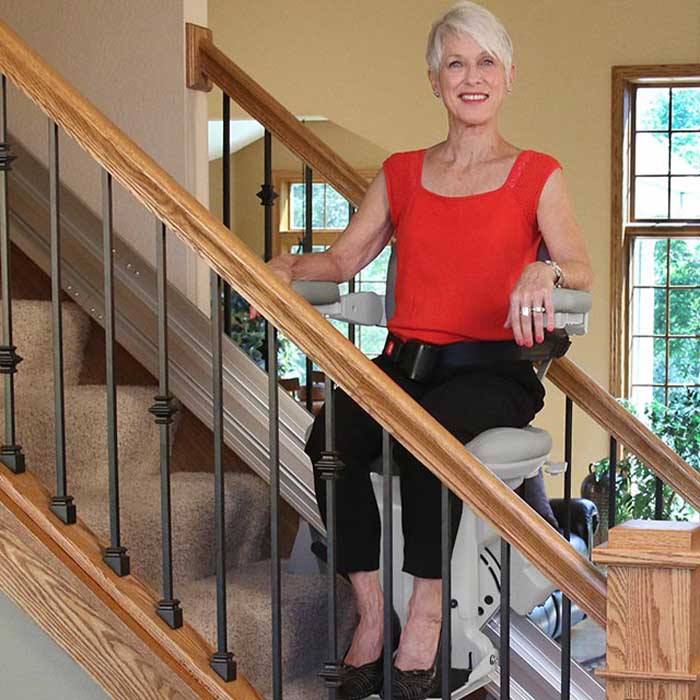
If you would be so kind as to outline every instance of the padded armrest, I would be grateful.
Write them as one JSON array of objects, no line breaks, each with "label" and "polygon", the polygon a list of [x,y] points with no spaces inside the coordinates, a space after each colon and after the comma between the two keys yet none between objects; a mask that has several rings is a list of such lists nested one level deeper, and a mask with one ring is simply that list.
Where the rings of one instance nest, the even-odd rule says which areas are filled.
[{"label": "padded armrest", "polygon": [[[571,533],[579,536],[588,544],[589,548],[592,546],[592,537],[598,528],[599,520],[599,514],[597,506],[591,500],[580,498],[582,499],[571,499]],[[550,504],[556,518],[561,528],[563,529],[565,518],[565,499],[551,499]]]},{"label": "padded armrest", "polygon": [[[356,324],[386,326],[384,297],[373,292],[362,292],[340,295],[338,283],[326,281],[293,281],[292,288],[310,303],[315,306],[320,313],[331,318]],[[592,306],[592,295],[587,292],[561,288],[553,289],[553,300],[555,311],[555,328],[566,330],[568,335],[582,335],[587,332],[588,314]]]}]

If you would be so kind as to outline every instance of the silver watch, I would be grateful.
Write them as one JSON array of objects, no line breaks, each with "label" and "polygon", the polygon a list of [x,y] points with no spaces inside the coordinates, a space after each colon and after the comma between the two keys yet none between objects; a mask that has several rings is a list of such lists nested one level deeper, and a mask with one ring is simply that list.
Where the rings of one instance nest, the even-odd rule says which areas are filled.
[{"label": "silver watch", "polygon": [[554,285],[557,289],[563,287],[564,283],[564,275],[562,270],[560,266],[555,262],[551,260],[545,260],[544,263],[552,268],[556,276],[554,281]]}]

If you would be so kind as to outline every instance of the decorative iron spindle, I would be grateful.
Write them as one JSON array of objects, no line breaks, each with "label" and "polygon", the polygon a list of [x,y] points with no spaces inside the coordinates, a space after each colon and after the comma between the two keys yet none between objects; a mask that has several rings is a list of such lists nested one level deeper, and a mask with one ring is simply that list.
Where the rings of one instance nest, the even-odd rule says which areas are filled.
[{"label": "decorative iron spindle", "polygon": [[393,474],[392,441],[390,434],[384,429],[382,433],[383,479],[383,530],[382,534],[384,611],[384,697],[392,699],[393,661],[393,501]]},{"label": "decorative iron spindle", "polygon": [[[256,196],[260,199],[260,203],[264,208],[264,261],[270,261],[273,255],[273,209],[274,203],[278,195],[275,193],[272,178],[272,137],[269,131],[265,129],[264,138],[264,182]],[[265,344],[268,345],[268,338],[271,327],[269,323],[265,323]],[[265,369],[269,374],[270,368],[268,357],[266,354],[265,361]]]},{"label": "decorative iron spindle", "polygon": [[[348,323],[348,338],[352,344],[356,344],[356,324],[352,323]],[[356,278],[352,277],[348,282],[348,292],[351,294],[356,292]],[[357,210],[352,203],[348,203],[348,218],[350,223]]]},{"label": "decorative iron spindle", "polygon": [[9,208],[8,201],[8,174],[11,169],[11,164],[15,157],[11,153],[11,147],[7,140],[6,76],[2,75],[0,88],[0,269],[2,297],[2,345],[0,345],[0,373],[5,376],[4,388],[5,436],[4,444],[0,448],[0,462],[17,474],[25,472],[25,457],[21,447],[16,443],[15,414],[14,375],[22,359],[17,353],[13,342],[12,331],[10,258]]},{"label": "decorative iron spindle", "polygon": [[[304,171],[305,193],[305,231],[302,246],[302,250],[304,254],[313,253],[313,171],[308,165],[304,165]],[[309,412],[313,412],[313,362],[308,356],[306,359],[306,378],[305,382],[306,386],[306,407]]]},{"label": "decorative iron spindle", "polygon": [[442,700],[450,700],[451,696],[450,685],[451,659],[452,653],[452,637],[451,616],[452,612],[451,561],[451,543],[452,517],[449,488],[443,484],[441,501],[442,517],[442,628],[441,634],[442,638]]},{"label": "decorative iron spindle", "polygon": [[341,663],[338,657],[337,618],[337,544],[336,481],[341,476],[344,466],[335,447],[334,383],[326,376],[325,383],[325,449],[316,465],[320,478],[326,482],[326,521],[328,596],[328,659],[319,675],[325,680],[329,700],[335,700],[340,681],[340,671]]},{"label": "decorative iron spindle", "polygon": [[615,527],[616,521],[616,505],[617,493],[616,484],[617,472],[618,450],[617,440],[611,436],[610,441],[608,480],[608,529]]},{"label": "decorative iron spindle", "polygon": [[511,576],[511,545],[502,537],[500,546],[501,578],[501,586],[500,591],[501,597],[500,610],[500,700],[510,700],[510,610]]},{"label": "decorative iron spindle", "polygon": [[226,564],[225,544],[226,540],[225,527],[225,487],[223,467],[223,377],[222,354],[222,313],[223,281],[217,274],[211,272],[211,311],[212,323],[211,327],[213,392],[214,459],[215,465],[215,529],[216,549],[217,649],[210,662],[211,667],[227,682],[236,679],[236,663],[232,654],[228,649],[227,618]]},{"label": "decorative iron spindle", "polygon": [[664,501],[663,488],[664,484],[661,478],[657,476],[655,479],[655,494],[654,498],[655,508],[655,512],[654,519],[658,521],[663,519]]},{"label": "decorative iron spindle", "polygon": [[[231,150],[230,149],[230,97],[225,93],[223,93],[223,116],[222,149],[223,156],[222,161],[222,222],[229,230],[231,227],[231,190],[230,167]],[[227,336],[231,336],[231,295],[231,287],[226,281],[223,288],[224,318],[224,332]]]},{"label": "decorative iron spindle", "polygon": [[105,549],[104,560],[117,575],[124,576],[130,574],[130,563],[126,548],[121,545],[120,528],[120,510],[118,464],[117,409],[115,366],[115,323],[113,269],[113,205],[112,176],[103,169],[102,175],[104,286],[105,310],[104,315],[105,329],[106,382],[107,402],[107,437],[109,481],[110,541],[110,546]]},{"label": "decorative iron spindle", "polygon": [[163,596],[156,609],[159,616],[174,630],[183,625],[183,614],[179,600],[174,598],[173,589],[172,538],[170,459],[170,429],[176,409],[169,388],[168,344],[167,329],[167,291],[166,228],[164,223],[156,222],[156,251],[158,306],[159,382],[159,392],[155,399],[155,403],[149,410],[154,416],[160,431],[161,518],[162,542],[162,584]]},{"label": "decorative iron spindle", "polygon": [[[564,537],[568,543],[571,532],[571,508],[572,474],[573,469],[572,458],[573,416],[573,400],[567,395],[565,406],[565,454],[566,470],[564,476]],[[562,594],[562,631],[560,639],[561,653],[561,700],[569,700],[571,684],[571,600],[566,596]]]},{"label": "decorative iron spindle", "polygon": [[52,497],[50,509],[64,524],[75,524],[77,517],[73,497],[68,495],[67,488],[65,422],[63,339],[61,291],[61,262],[59,175],[59,138],[58,125],[49,120],[49,188],[50,210],[52,318],[53,339],[55,423],[56,479],[56,495]]},{"label": "decorative iron spindle", "polygon": [[267,321],[267,350],[269,413],[269,443],[271,522],[271,599],[273,694],[273,700],[282,700],[282,690],[281,585],[280,542],[280,519],[279,515],[280,499],[279,427],[279,397],[277,351],[277,330]]}]

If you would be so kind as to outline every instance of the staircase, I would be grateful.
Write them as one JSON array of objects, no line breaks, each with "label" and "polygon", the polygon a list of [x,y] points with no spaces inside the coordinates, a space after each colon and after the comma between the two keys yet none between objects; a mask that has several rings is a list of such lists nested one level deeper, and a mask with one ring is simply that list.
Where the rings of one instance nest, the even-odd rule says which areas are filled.
[{"label": "staircase", "polygon": [[[269,493],[264,480],[252,473],[226,473],[226,506],[229,624],[239,669],[263,695],[270,692],[271,666],[269,524],[270,520]],[[79,518],[102,541],[109,541],[108,503],[105,384],[87,383],[95,379],[90,363],[96,359],[88,345],[93,321],[75,302],[63,301],[65,405],[67,449],[66,461],[70,468],[69,490],[79,505]],[[120,384],[118,388],[119,450],[121,484],[122,538],[131,555],[131,572],[155,590],[161,589],[160,482],[160,437],[149,412],[157,388],[154,381],[148,385]],[[51,301],[21,298],[13,297],[13,329],[16,346],[23,349],[24,357],[16,381],[18,438],[31,469],[50,492],[54,486],[56,457],[54,440],[53,367],[46,359],[52,357]],[[199,471],[181,471],[172,473],[173,561],[179,594],[188,621],[214,646],[215,642],[215,571],[213,519],[211,515],[213,475]],[[322,696],[323,684],[316,674],[325,659],[326,577],[285,573],[283,582],[285,697],[296,700]],[[340,603],[343,611],[341,637],[346,640],[352,628],[354,615],[349,585],[342,585]],[[175,439],[178,427],[177,417],[171,427]]]},{"label": "staircase", "polygon": [[[193,630],[166,628],[152,610],[161,581],[160,444],[150,411],[156,384],[132,385],[123,383],[117,389],[123,545],[129,549],[134,577],[118,577],[102,563],[97,541],[82,525],[64,526],[46,512],[47,492],[34,485],[32,474],[11,476],[0,470],[0,497],[34,534],[40,533],[73,569],[80,569],[115,610],[152,639],[162,655],[183,679],[193,675],[206,691],[201,697],[248,699],[272,693],[270,610],[278,611],[286,698],[322,698],[327,692],[315,673],[328,661],[326,648],[327,586],[336,579],[292,574],[282,561],[282,600],[276,601],[270,575],[276,568],[277,531],[269,531],[270,507],[266,485],[251,474],[225,473],[221,517],[226,534],[226,571],[216,571],[215,530],[212,519],[214,480],[202,471],[176,471],[171,476],[176,596],[182,601],[187,623],[200,631],[209,645],[200,645]],[[594,619],[605,624],[607,594],[605,578],[522,503],[470,453],[420,409],[277,278],[197,202],[68,85],[8,28],[0,24],[0,68],[163,223],[179,234],[222,277],[242,291],[252,303],[311,356],[333,378],[482,517],[490,523]],[[106,388],[100,383],[86,381],[90,360],[85,351],[89,327],[87,316],[66,299],[63,304],[69,490],[78,502],[80,519],[103,542],[109,541],[105,430]],[[30,469],[52,493],[54,470],[52,376],[49,370],[51,311],[45,301],[14,299],[14,342],[25,357],[16,381],[18,438]],[[190,67],[194,83],[210,77],[352,201],[359,203],[367,183],[227,59],[201,31],[194,43],[200,50]],[[573,364],[563,360],[552,367],[553,380],[626,445],[643,456],[660,475],[696,506],[700,504],[700,484],[690,468],[622,409]],[[230,632],[228,647],[237,655],[239,678],[229,686],[207,667],[222,627]],[[348,588],[338,580],[340,655],[354,619]],[[228,617],[214,624],[222,609],[214,589],[225,572]]]}]

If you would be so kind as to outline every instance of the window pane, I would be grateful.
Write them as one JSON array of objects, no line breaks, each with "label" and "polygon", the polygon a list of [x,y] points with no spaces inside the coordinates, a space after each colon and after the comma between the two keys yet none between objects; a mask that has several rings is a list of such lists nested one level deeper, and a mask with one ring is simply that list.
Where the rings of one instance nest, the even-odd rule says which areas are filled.
[{"label": "window pane", "polygon": [[653,387],[639,386],[633,386],[631,391],[630,400],[636,410],[636,415],[643,419],[645,406],[649,404],[656,395],[657,389]]},{"label": "window pane", "polygon": [[359,345],[361,350],[370,357],[374,357],[381,354],[385,344],[387,332],[386,328],[378,327],[363,326],[359,328],[360,332]]},{"label": "window pane", "polygon": [[700,87],[695,87],[691,88],[673,88],[673,129],[700,129]]},{"label": "window pane", "polygon": [[381,253],[360,272],[360,279],[363,281],[370,281],[385,280],[387,275],[389,259],[391,252],[391,246],[387,246]]},{"label": "window pane", "polygon": [[305,188],[303,184],[295,183],[291,185],[290,209],[290,224],[292,229],[303,229],[305,226],[305,213],[304,196]]},{"label": "window pane", "polygon": [[638,88],[636,94],[636,130],[667,130],[669,123],[669,104],[670,92],[668,88]]},{"label": "window pane", "polygon": [[670,294],[670,334],[700,334],[700,289],[671,289]]},{"label": "window pane", "polygon": [[633,367],[632,378],[632,384],[665,384],[665,340],[648,338],[633,338],[633,352],[632,363]]},{"label": "window pane", "polygon": [[668,178],[664,177],[637,177],[635,180],[635,219],[663,219],[668,218]]},{"label": "window pane", "polygon": [[670,346],[669,379],[669,383],[696,383],[700,382],[700,340],[696,339],[671,339],[669,342]]},{"label": "window pane", "polygon": [[670,243],[671,267],[670,265],[671,276],[670,280],[671,284],[685,285],[696,284],[700,285],[700,239],[672,239]]},{"label": "window pane", "polygon": [[634,242],[633,261],[633,285],[658,286],[666,286],[666,259],[668,244],[665,239],[636,238]]},{"label": "window pane", "polygon": [[669,170],[669,141],[668,134],[657,134],[641,133],[636,135],[635,166],[635,174],[640,175],[659,175],[668,174]]},{"label": "window pane", "polygon": [[326,228],[335,229],[343,229],[347,227],[349,220],[349,209],[347,200],[334,189],[327,185],[326,194],[327,199],[326,204]]},{"label": "window pane", "polygon": [[325,185],[322,183],[313,183],[312,188],[312,227],[315,229],[319,229],[324,228],[325,198]]},{"label": "window pane", "polygon": [[700,177],[671,177],[671,218],[678,219],[700,219]]},{"label": "window pane", "polygon": [[632,315],[632,335],[662,335],[666,333],[666,291],[662,289],[643,288],[645,289],[634,289]]},{"label": "window pane", "polygon": [[363,281],[358,285],[359,291],[368,292],[373,292],[380,295],[385,295],[386,291],[386,282],[365,282]]},{"label": "window pane", "polygon": [[700,134],[696,133],[674,133],[672,136],[672,165],[671,163],[672,174],[700,174]]}]

